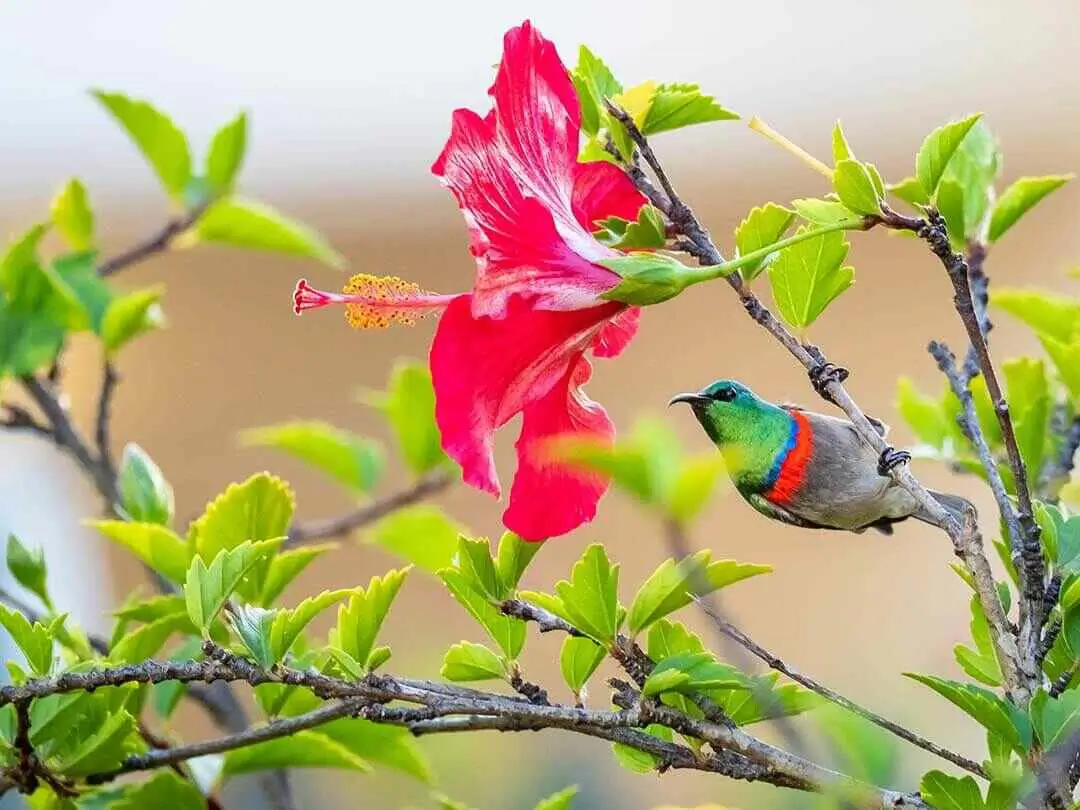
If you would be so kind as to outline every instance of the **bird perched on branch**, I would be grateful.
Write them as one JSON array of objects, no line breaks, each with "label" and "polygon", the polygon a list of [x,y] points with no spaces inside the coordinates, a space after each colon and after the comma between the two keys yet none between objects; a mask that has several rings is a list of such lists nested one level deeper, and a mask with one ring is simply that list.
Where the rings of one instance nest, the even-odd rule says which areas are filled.
[{"label": "bird perched on branch", "polygon": [[[910,518],[938,525],[912,495],[888,475],[889,469],[911,458],[906,452],[888,449],[880,456],[861,439],[851,421],[765,401],[737,381],[719,380],[697,393],[678,394],[668,404],[687,403],[708,436],[720,450],[736,488],[755,509],[766,516],[796,526],[861,532],[870,527],[891,535],[893,523]],[[972,506],[962,497],[930,491],[930,495],[959,521]],[[884,438],[888,428],[877,420],[869,420]]]}]

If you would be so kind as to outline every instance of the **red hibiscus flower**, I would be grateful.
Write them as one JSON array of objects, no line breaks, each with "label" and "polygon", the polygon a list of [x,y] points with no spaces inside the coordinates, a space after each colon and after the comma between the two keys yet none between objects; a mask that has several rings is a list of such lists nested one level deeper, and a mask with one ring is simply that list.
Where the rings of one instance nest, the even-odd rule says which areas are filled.
[{"label": "red hibiscus flower", "polygon": [[516,447],[519,461],[503,523],[526,540],[541,540],[565,533],[592,519],[607,484],[603,478],[552,462],[540,448],[551,438],[568,434],[611,440],[615,430],[605,410],[586,396],[582,387],[592,374],[587,354],[614,358],[636,333],[639,309],[599,297],[619,284],[621,277],[597,262],[620,256],[591,235],[596,221],[613,215],[634,221],[644,200],[623,171],[610,163],[578,163],[581,108],[568,73],[554,47],[527,22],[505,34],[502,62],[490,92],[495,105],[484,118],[465,108],[454,112],[451,134],[432,170],[456,197],[467,223],[478,272],[473,291],[455,296],[435,296],[403,281],[357,277],[344,294],[322,293],[300,281],[295,294],[295,312],[334,303],[344,303],[354,326],[382,326],[443,309],[429,356],[436,396],[436,417],[446,452],[461,465],[466,483],[498,496],[501,490],[493,456],[493,434],[520,412],[523,426]]}]

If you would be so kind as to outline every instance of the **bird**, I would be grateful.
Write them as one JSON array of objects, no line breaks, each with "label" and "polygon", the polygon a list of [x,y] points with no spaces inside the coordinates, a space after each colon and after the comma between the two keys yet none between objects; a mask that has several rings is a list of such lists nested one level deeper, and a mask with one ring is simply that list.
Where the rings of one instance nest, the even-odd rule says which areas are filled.
[{"label": "bird", "polygon": [[[910,459],[909,453],[889,448],[880,455],[864,442],[849,420],[812,412],[791,404],[775,404],[761,398],[740,381],[720,379],[697,393],[682,393],[673,397],[668,404],[687,403],[704,431],[720,451],[736,489],[753,508],[767,517],[798,527],[862,532],[870,528],[888,535],[893,533],[893,524],[911,518],[934,525],[941,525],[914,497],[888,474],[891,468]],[[958,521],[975,508],[963,497],[931,491],[930,495]],[[888,427],[877,419],[869,419],[882,438],[888,434]]]}]

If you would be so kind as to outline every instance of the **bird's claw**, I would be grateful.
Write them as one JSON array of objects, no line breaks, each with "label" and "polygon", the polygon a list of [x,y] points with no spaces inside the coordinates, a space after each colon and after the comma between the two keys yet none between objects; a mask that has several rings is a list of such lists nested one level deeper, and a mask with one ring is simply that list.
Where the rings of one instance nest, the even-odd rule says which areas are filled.
[{"label": "bird's claw", "polygon": [[832,383],[842,383],[849,377],[850,373],[847,369],[829,362],[820,362],[811,368],[808,373],[810,381],[815,390],[822,398],[835,404],[835,400],[828,391],[828,386]]},{"label": "bird's claw", "polygon": [[883,476],[887,476],[891,470],[900,465],[909,462],[911,458],[911,454],[907,451],[897,450],[891,447],[887,447],[880,455],[878,463],[878,473]]}]

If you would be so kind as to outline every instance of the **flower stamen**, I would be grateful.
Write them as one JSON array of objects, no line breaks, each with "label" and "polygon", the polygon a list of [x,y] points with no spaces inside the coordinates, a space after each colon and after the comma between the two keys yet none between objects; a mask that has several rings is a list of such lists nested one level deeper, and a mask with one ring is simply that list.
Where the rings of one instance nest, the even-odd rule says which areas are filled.
[{"label": "flower stamen", "polygon": [[422,289],[415,283],[392,276],[377,277],[369,274],[359,274],[351,277],[341,293],[330,293],[311,287],[305,279],[299,280],[294,291],[294,313],[300,315],[305,311],[333,304],[344,304],[346,320],[354,329],[386,329],[392,322],[411,327],[419,319],[445,308],[455,296],[435,294]]}]

